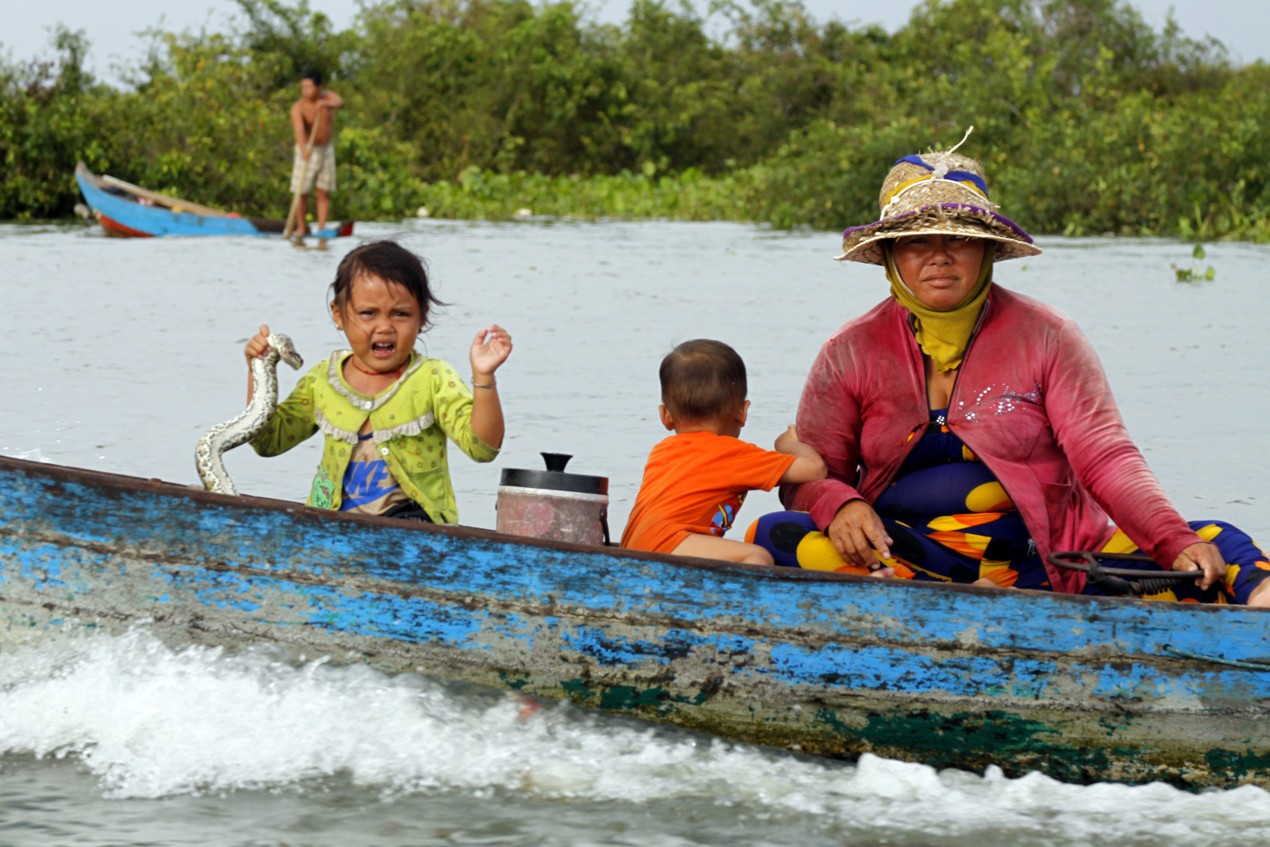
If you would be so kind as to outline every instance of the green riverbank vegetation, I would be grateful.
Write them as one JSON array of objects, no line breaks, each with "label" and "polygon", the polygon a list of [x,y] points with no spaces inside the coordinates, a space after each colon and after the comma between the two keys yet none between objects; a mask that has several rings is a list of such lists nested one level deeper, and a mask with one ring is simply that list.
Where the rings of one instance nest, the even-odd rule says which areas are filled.
[{"label": "green riverbank vegetation", "polygon": [[391,0],[367,3],[350,29],[340,31],[303,1],[238,0],[241,11],[227,32],[148,32],[149,55],[111,86],[86,71],[87,36],[62,28],[53,35],[49,57],[0,65],[0,219],[68,216],[79,197],[71,174],[76,161],[146,187],[248,214],[286,215],[292,138],[288,115],[303,70],[320,69],[349,105],[339,115],[337,217],[395,221],[424,209],[433,217],[501,219],[529,210],[535,215],[749,221],[832,230],[877,218],[877,186],[899,154],[957,143],[968,125],[977,127],[963,151],[985,162],[996,200],[1022,225],[1037,233],[1150,235],[1270,241],[1270,65],[1234,65],[1218,42],[1189,38],[1172,23],[1156,32],[1131,5],[1115,0],[926,0],[898,32],[813,20],[796,0],[715,1],[707,18],[686,3],[636,0],[622,26],[599,24],[584,6],[550,0]]}]

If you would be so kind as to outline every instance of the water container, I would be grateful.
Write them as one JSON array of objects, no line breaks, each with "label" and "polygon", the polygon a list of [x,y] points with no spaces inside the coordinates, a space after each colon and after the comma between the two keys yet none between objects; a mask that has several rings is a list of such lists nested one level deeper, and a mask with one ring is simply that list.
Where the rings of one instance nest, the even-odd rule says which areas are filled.
[{"label": "water container", "polygon": [[530,537],[597,545],[610,543],[607,523],[608,477],[564,473],[564,468],[572,455],[542,452],[547,470],[503,469],[497,499],[497,531],[505,533]]}]

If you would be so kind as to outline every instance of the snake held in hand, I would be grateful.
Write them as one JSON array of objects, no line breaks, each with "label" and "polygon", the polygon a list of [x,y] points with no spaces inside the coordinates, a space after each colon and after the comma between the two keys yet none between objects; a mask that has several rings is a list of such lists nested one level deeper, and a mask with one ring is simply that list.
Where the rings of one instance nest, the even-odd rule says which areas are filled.
[{"label": "snake held in hand", "polygon": [[277,406],[278,394],[277,367],[279,360],[284,361],[294,369],[302,368],[303,360],[296,350],[289,336],[272,332],[268,337],[269,349],[263,358],[251,358],[250,366],[254,382],[253,392],[247,408],[237,416],[208,430],[199,441],[195,453],[197,471],[206,489],[213,492],[234,495],[238,493],[224,466],[222,458],[223,453],[247,442],[267,425]]}]

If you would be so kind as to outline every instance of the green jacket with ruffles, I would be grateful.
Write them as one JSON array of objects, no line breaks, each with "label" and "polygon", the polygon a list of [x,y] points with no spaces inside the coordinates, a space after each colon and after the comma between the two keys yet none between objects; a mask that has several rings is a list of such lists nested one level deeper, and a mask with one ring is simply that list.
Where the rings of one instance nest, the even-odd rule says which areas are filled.
[{"label": "green jacket with ruffles", "polygon": [[284,453],[320,430],[326,435],[322,459],[306,504],[338,511],[342,501],[342,482],[361,428],[369,417],[374,443],[400,487],[439,524],[457,524],[458,514],[447,462],[447,437],[476,462],[490,462],[499,452],[475,435],[471,427],[472,393],[452,367],[442,360],[425,358],[415,351],[401,378],[374,398],[352,389],[343,377],[342,364],[352,351],[342,349],[304,375],[287,399],[280,403],[267,426],[249,442],[261,457]]}]

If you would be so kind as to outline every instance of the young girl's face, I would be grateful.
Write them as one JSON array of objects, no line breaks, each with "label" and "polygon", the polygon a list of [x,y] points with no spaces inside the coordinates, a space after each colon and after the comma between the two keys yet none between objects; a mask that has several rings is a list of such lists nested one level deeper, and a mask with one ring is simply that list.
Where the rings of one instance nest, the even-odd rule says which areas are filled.
[{"label": "young girl's face", "polygon": [[365,370],[387,374],[396,371],[408,362],[416,339],[424,323],[423,311],[417,300],[405,287],[373,275],[362,275],[353,282],[347,301],[341,308],[336,301],[331,304],[334,320],[346,335],[357,363]]}]

